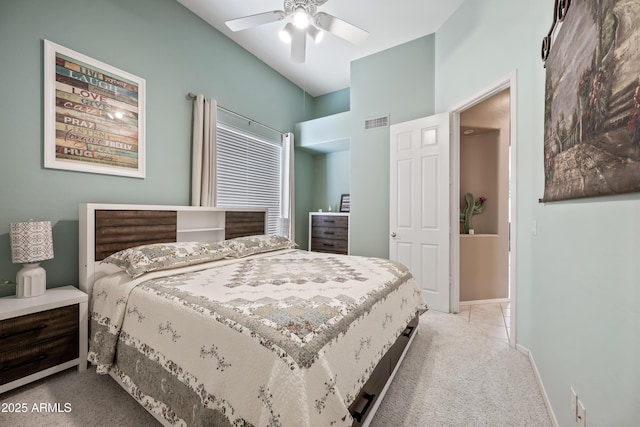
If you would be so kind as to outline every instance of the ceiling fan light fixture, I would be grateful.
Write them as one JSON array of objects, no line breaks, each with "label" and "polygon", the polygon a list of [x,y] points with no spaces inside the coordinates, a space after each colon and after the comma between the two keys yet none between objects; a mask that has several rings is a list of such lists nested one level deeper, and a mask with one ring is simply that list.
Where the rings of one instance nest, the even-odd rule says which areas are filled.
[{"label": "ceiling fan light fixture", "polygon": [[291,43],[294,28],[292,23],[288,23],[279,33],[279,36],[282,41],[286,43]]},{"label": "ceiling fan light fixture", "polygon": [[320,43],[324,36],[324,31],[321,30],[312,25],[311,25],[307,27],[307,33],[312,39],[316,44]]},{"label": "ceiling fan light fixture", "polygon": [[316,44],[320,42],[326,32],[352,43],[357,44],[364,42],[368,36],[368,32],[358,27],[332,15],[316,10],[329,0],[284,0],[283,10],[275,10],[246,16],[225,21],[225,23],[230,30],[235,32],[278,21],[285,21],[285,26],[279,32],[279,36],[282,41],[291,45],[291,62],[301,63],[305,62],[306,38],[308,35]]},{"label": "ceiling fan light fixture", "polygon": [[295,12],[293,18],[293,23],[296,27],[300,29],[304,29],[308,27],[310,21],[309,16],[306,11],[303,7],[298,7]]}]

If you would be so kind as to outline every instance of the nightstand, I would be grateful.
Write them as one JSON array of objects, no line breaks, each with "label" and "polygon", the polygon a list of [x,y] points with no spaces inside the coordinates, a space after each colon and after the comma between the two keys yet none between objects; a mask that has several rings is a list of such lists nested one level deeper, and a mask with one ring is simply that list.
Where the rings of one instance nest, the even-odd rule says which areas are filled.
[{"label": "nightstand", "polygon": [[47,290],[43,295],[30,298],[5,297],[0,299],[0,393],[4,392],[77,365],[79,372],[87,369],[88,334],[88,295],[72,286],[65,286]]}]

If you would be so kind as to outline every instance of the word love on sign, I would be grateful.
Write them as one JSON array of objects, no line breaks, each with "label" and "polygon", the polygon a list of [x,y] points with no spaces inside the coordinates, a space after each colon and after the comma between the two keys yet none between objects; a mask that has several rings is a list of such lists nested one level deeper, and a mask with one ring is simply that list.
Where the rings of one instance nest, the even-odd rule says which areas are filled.
[{"label": "word love on sign", "polygon": [[85,98],[90,98],[95,100],[99,100],[102,102],[106,102],[107,98],[103,95],[96,94],[88,91],[89,90],[81,90],[74,87],[72,89],[72,93],[77,94]]}]

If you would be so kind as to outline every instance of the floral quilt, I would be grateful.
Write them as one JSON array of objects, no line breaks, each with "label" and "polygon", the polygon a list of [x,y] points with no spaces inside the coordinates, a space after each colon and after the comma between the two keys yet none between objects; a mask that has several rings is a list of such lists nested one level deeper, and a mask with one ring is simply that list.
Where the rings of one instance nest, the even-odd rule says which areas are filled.
[{"label": "floral quilt", "polygon": [[376,365],[416,313],[426,309],[417,283],[405,267],[392,261],[374,258],[327,254],[295,250],[280,251],[148,273],[132,279],[123,271],[105,277],[94,283],[90,324],[91,335],[89,357],[99,373],[110,373],[143,405],[166,425],[225,426],[350,426],[353,422],[348,409]]}]

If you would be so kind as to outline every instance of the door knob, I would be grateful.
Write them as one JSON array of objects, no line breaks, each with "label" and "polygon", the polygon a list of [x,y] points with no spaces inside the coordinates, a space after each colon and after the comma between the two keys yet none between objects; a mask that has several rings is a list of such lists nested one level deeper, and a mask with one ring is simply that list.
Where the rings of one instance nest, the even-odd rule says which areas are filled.
[{"label": "door knob", "polygon": [[391,235],[391,237],[395,238],[397,236],[396,232],[392,232]]}]

